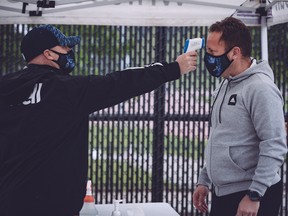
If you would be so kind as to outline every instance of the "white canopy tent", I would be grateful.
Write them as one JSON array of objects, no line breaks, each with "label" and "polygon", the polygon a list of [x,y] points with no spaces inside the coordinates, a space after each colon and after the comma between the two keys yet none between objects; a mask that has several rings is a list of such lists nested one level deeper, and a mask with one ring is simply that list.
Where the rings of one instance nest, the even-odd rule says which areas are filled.
[{"label": "white canopy tent", "polygon": [[261,26],[261,35],[262,58],[268,60],[267,28],[273,25],[288,22],[288,1],[270,0],[198,0],[57,0],[53,1],[45,0],[0,0],[0,24],[63,24],[108,25],[147,26],[208,26],[217,21],[229,16],[233,16],[242,20],[246,25],[253,26]]}]

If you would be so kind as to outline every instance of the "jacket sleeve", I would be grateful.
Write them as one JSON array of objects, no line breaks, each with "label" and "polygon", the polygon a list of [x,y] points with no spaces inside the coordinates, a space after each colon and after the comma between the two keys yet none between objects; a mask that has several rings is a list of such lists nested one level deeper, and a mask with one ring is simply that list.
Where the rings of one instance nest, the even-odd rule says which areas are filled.
[{"label": "jacket sleeve", "polygon": [[198,180],[197,185],[204,185],[208,187],[209,188],[211,188],[212,184],[211,181],[208,176],[206,165],[204,165],[204,166],[200,172],[200,174]]},{"label": "jacket sleeve", "polygon": [[268,187],[270,187],[275,179],[280,168],[284,161],[285,155],[287,152],[285,124],[283,109],[283,101],[282,96],[276,85],[271,83],[267,85],[263,85],[263,83],[255,83],[248,91],[246,95],[246,102],[255,130],[260,141],[259,148],[259,158],[258,162],[250,189],[258,192],[263,195]]},{"label": "jacket sleeve", "polygon": [[84,88],[82,94],[82,99],[81,103],[82,107],[82,111],[87,112],[88,114],[98,110],[112,106],[136,96],[149,92],[157,88],[166,82],[178,79],[180,76],[180,70],[179,66],[177,62],[171,63],[157,63],[147,66],[139,68],[133,68],[120,71],[113,72],[108,74],[104,76],[89,76],[88,79],[86,78],[87,83],[84,83]]}]

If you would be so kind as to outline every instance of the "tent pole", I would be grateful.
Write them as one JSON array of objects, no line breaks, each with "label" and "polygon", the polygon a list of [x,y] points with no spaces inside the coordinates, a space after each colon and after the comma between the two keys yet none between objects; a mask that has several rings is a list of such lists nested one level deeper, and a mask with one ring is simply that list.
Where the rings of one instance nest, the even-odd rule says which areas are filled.
[{"label": "tent pole", "polygon": [[263,60],[267,60],[268,62],[268,30],[267,25],[266,16],[262,16],[261,19],[261,48],[262,58]]},{"label": "tent pole", "polygon": [[267,12],[266,7],[268,3],[266,0],[260,0],[259,2],[261,5],[259,9],[258,7],[259,14],[260,12],[261,22],[261,56],[263,60],[267,60],[268,62],[268,35],[267,18]]}]

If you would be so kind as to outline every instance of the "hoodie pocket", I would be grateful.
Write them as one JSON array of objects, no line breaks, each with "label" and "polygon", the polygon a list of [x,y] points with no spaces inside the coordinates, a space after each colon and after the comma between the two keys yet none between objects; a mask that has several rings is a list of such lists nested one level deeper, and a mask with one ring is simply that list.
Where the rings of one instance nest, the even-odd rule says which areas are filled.
[{"label": "hoodie pocket", "polygon": [[[227,146],[213,145],[210,157],[210,168],[211,178],[214,184],[218,186],[223,185],[239,182],[247,180],[251,178],[251,174],[247,176],[248,173],[245,170],[235,163],[230,154],[230,148],[232,147]],[[246,160],[245,155],[242,155],[243,156],[243,160]],[[241,157],[241,151],[239,154]]]}]

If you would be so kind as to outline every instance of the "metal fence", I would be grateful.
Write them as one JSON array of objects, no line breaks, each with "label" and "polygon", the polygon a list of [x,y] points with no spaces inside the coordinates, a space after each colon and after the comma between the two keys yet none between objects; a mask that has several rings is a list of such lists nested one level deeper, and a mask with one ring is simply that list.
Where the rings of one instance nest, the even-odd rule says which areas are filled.
[{"label": "metal fence", "polygon": [[[204,50],[199,50],[199,62],[196,72],[184,76],[179,80],[167,83],[154,91],[134,98],[112,107],[91,114],[89,125],[89,176],[95,185],[96,203],[112,203],[113,199],[124,199],[127,203],[134,202],[169,202],[173,208],[183,216],[192,215],[202,215],[192,207],[192,195],[199,172],[204,162],[203,153],[209,135],[208,121],[209,109],[211,105],[211,93],[219,83],[219,80],[208,75],[202,62]],[[58,26],[66,35],[81,35],[82,39],[80,46],[76,48],[76,53],[78,65],[73,75],[104,74],[129,67],[142,66],[153,62],[166,61],[170,62],[175,60],[178,54],[182,53],[184,43],[186,38],[202,37],[207,35],[207,27],[136,27],[114,26]],[[271,66],[274,70],[276,83],[280,89],[285,100],[284,111],[288,113],[288,78],[288,39],[287,32],[288,24],[283,24],[270,28],[269,33],[269,57]],[[0,73],[5,74],[18,70],[24,66],[20,53],[20,43],[23,36],[34,25],[0,25]],[[259,59],[261,55],[260,28],[251,28],[253,40],[253,56]],[[287,177],[286,173],[287,164],[286,161],[281,172],[284,186],[283,199],[280,215],[287,215]]]}]

